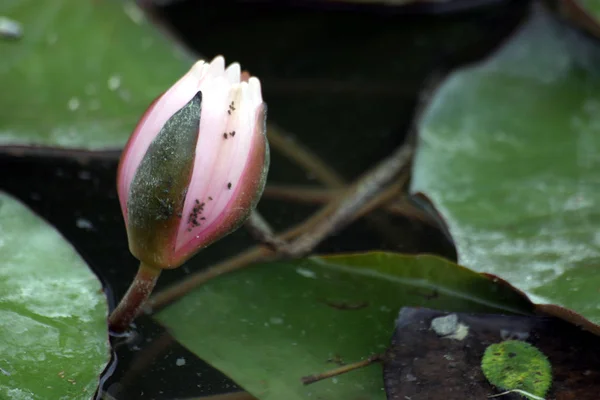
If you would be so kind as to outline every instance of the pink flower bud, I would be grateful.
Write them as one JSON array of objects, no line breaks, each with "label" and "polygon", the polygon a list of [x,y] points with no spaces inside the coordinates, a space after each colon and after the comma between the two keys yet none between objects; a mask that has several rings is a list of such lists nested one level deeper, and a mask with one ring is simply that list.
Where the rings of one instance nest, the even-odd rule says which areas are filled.
[{"label": "pink flower bud", "polygon": [[117,185],[120,202],[127,228],[130,251],[142,262],[160,268],[173,268],[180,265],[198,251],[238,228],[254,209],[263,191],[269,164],[269,154],[265,122],[266,106],[262,100],[260,81],[253,76],[246,82],[240,82],[241,73],[240,65],[234,62],[225,70],[224,57],[218,56],[210,64],[199,60],[178,82],[152,103],[137,125],[122,154],[118,171]]}]

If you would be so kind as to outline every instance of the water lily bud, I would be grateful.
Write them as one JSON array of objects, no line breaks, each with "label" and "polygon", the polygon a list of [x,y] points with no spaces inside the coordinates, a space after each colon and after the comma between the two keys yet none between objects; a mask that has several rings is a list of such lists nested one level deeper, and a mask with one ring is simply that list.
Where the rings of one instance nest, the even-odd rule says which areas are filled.
[{"label": "water lily bud", "polygon": [[263,102],[259,79],[252,77],[242,82],[240,64],[234,63],[226,68],[224,58],[219,56],[210,63],[199,61],[178,82],[152,103],[137,125],[121,157],[117,179],[118,193],[127,229],[130,250],[142,263],[159,268],[173,268],[180,265],[198,251],[236,229],[244,222],[256,205],[263,191],[269,164],[269,154],[265,122],[266,106]]}]

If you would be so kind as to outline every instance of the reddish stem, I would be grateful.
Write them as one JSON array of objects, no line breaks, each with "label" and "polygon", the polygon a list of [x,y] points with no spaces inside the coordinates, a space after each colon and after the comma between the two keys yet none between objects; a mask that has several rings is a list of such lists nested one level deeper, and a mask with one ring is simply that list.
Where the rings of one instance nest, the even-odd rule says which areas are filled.
[{"label": "reddish stem", "polygon": [[111,332],[117,334],[125,332],[129,327],[131,323],[140,312],[142,307],[154,289],[156,282],[161,272],[161,269],[151,267],[141,262],[138,271],[130,287],[118,305],[108,318],[108,325]]}]

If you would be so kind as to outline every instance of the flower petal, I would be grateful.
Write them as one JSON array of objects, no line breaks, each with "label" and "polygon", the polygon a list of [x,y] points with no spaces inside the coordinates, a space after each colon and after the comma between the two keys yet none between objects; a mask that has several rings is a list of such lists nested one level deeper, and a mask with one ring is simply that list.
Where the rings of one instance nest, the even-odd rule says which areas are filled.
[{"label": "flower petal", "polygon": [[[245,141],[241,140],[237,147],[232,148],[229,161],[230,166],[224,178],[213,180],[207,188],[206,195],[215,194],[219,197],[209,196],[213,199],[205,203],[204,215],[206,215],[205,225],[196,229],[180,231],[174,255],[174,263],[179,263],[189,258],[198,251],[236,229],[247,217],[256,205],[264,187],[269,164],[269,151],[265,133],[265,117],[266,107],[264,103],[256,110],[246,110],[245,114],[251,121],[245,119],[237,121],[253,128],[251,132],[245,132]],[[192,176],[192,184],[188,193],[192,193],[197,189],[196,182]],[[231,188],[226,187],[231,181]]]},{"label": "flower petal", "polygon": [[227,67],[226,72],[227,77],[230,83],[235,84],[240,84],[241,67],[239,63],[233,63]]},{"label": "flower petal", "polygon": [[262,96],[261,85],[259,79],[255,77],[251,77],[248,82],[248,83],[250,87],[250,92],[254,106],[257,107],[263,102]]},{"label": "flower petal", "polygon": [[211,61],[210,66],[207,73],[213,78],[226,77],[225,72],[225,61],[224,57],[220,55],[216,57]]}]

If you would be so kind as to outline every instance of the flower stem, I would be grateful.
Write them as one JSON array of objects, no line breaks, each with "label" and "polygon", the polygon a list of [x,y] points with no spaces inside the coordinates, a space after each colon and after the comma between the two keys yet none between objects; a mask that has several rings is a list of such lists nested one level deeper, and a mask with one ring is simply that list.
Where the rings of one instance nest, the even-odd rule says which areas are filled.
[{"label": "flower stem", "polygon": [[132,322],[139,313],[143,305],[150,295],[155,286],[157,280],[161,272],[161,269],[152,267],[141,262],[138,271],[130,287],[118,305],[108,318],[108,323],[110,332],[118,334],[126,331]]}]

